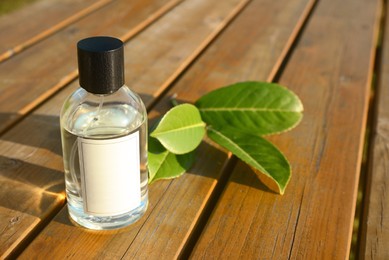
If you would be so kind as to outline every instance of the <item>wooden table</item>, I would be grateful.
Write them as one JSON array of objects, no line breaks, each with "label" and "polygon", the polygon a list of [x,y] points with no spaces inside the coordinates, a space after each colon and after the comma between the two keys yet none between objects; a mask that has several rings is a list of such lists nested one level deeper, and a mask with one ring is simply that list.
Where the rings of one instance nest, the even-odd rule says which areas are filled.
[{"label": "wooden table", "polygon": [[[389,259],[389,70],[389,25],[383,14],[386,7],[380,0],[236,0],[211,1],[207,0],[40,0],[20,10],[0,18],[0,250],[2,258],[39,259],[117,259],[121,258],[146,259],[198,258],[209,259],[346,259],[350,255],[368,259]],[[142,96],[152,119],[166,112],[170,107],[169,99],[175,94],[180,102],[193,102],[209,91],[235,82],[252,80],[280,82],[298,94],[304,105],[304,119],[298,127],[287,133],[269,137],[289,159],[293,169],[293,175],[285,194],[281,196],[266,187],[249,167],[205,138],[197,152],[196,163],[184,176],[173,180],[156,182],[149,187],[150,204],[145,216],[128,228],[101,232],[91,231],[75,226],[67,217],[59,123],[59,111],[64,100],[77,86],[76,41],[92,35],[109,35],[121,38],[125,43],[126,84]]]}]

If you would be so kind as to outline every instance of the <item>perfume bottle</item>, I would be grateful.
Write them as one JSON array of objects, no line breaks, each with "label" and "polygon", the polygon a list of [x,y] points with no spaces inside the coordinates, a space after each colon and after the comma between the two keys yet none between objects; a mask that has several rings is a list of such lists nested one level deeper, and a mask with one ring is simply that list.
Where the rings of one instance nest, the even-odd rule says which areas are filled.
[{"label": "perfume bottle", "polygon": [[80,41],[77,45],[80,88],[71,94],[64,103],[60,115],[62,143],[68,212],[72,220],[84,227],[97,230],[120,228],[136,221],[145,213],[148,203],[147,136],[147,113],[141,98],[124,84],[124,65],[123,42],[115,37],[89,37]]}]

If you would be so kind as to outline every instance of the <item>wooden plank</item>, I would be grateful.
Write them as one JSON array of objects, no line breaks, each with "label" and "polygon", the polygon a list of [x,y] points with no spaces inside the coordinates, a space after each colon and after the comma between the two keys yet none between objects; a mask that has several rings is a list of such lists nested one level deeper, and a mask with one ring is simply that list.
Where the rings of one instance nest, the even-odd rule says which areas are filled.
[{"label": "wooden plank", "polygon": [[25,236],[23,233],[25,232],[29,233],[33,228],[39,222],[39,218],[26,214],[2,207],[0,205],[0,215],[2,216],[2,220],[0,224],[0,231],[1,229],[0,238],[0,252],[2,252],[1,258],[4,259],[14,250],[16,245],[20,244]]},{"label": "wooden plank", "polygon": [[196,259],[348,259],[350,247],[365,128],[369,99],[369,94],[380,10],[380,1],[365,1],[340,0],[336,1],[319,1],[281,76],[280,83],[295,91],[301,98],[305,107],[304,118],[301,124],[293,131],[270,138],[284,153],[291,163],[294,173],[285,194],[281,196],[266,188],[251,169],[241,162],[237,164],[229,182],[195,248],[192,257]]},{"label": "wooden plank", "polygon": [[[208,142],[204,142],[201,146],[196,164],[185,176],[175,180],[158,182],[150,186],[150,206],[144,217],[132,226],[121,230],[105,232],[91,232],[71,225],[68,220],[66,208],[56,217],[21,255],[21,259],[38,256],[79,257],[84,256],[102,258],[173,258],[181,254],[186,242],[217,184],[218,180],[228,165],[228,155]],[[238,80],[242,77],[257,78],[267,78],[284,56],[285,52],[293,37],[301,24],[301,17],[312,4],[312,1],[283,1],[259,0],[250,4],[217,39],[174,86],[167,96],[150,112],[150,119],[169,109],[169,96],[176,92],[180,100],[184,99],[192,101],[210,89],[220,87],[220,83],[224,80],[226,84]],[[49,103],[52,109],[58,109],[58,99],[64,99],[58,96],[35,112],[37,113],[49,109]],[[202,0],[195,5],[204,6],[214,6],[209,10],[219,10],[220,1],[214,2]],[[171,15],[178,15],[187,19],[195,19],[196,16],[185,12],[180,14],[171,12]],[[135,84],[133,88],[142,94],[142,84]],[[190,3],[185,2],[173,11],[177,11]],[[172,49],[180,49],[171,40]],[[234,53],[244,58],[238,59],[230,53]],[[81,246],[73,241],[85,241]],[[164,70],[164,67],[155,67],[154,70]],[[233,67],[238,73],[229,73]],[[236,6],[242,6],[242,2],[236,2]],[[176,23],[175,28],[181,23]],[[201,18],[205,21],[210,19]],[[159,91],[158,86],[155,91]]]},{"label": "wooden plank", "polygon": [[[246,1],[234,0],[220,2],[200,1],[189,1],[177,8],[132,40],[125,47],[125,68],[135,68],[126,70],[127,83],[138,90],[149,107],[154,100],[153,95],[162,91],[200,52],[224,27],[244,5]],[[74,83],[52,99],[44,106],[28,117],[10,131],[3,135],[0,144],[0,155],[4,157],[4,162],[0,162],[0,169],[6,167],[2,165],[10,165],[9,161],[18,161],[20,164],[34,162],[41,171],[41,181],[35,181],[33,186],[29,185],[24,186],[15,181],[16,168],[10,168],[9,172],[0,171],[0,182],[3,187],[7,187],[16,182],[12,187],[19,186],[16,195],[11,188],[0,191],[0,205],[4,204],[10,196],[18,196],[18,201],[13,200],[4,206],[25,212],[43,219],[63,203],[64,194],[60,136],[58,115],[61,105],[66,97],[78,86],[78,81]],[[31,172],[32,163],[28,167],[18,171],[21,177],[28,182],[35,176]],[[57,192],[50,197],[41,197],[41,191],[47,187],[56,187]],[[183,33],[190,28],[192,33],[182,38]],[[34,201],[39,202],[41,206],[36,208]],[[170,44],[173,39],[174,45]]]},{"label": "wooden plank", "polygon": [[67,27],[63,30],[26,50],[22,53],[0,64],[0,133],[3,132],[18,120],[75,78],[77,74],[75,45],[78,40],[93,35],[109,35],[127,40],[146,27],[181,1],[182,0],[138,0],[134,1],[124,0],[119,0],[100,9],[88,16]]},{"label": "wooden plank", "polygon": [[369,169],[367,177],[366,189],[364,194],[363,217],[360,221],[360,226],[362,230],[359,245],[361,259],[389,259],[389,248],[388,244],[389,238],[389,199],[388,195],[389,185],[389,173],[388,166],[389,160],[388,156],[389,138],[389,75],[389,21],[388,17],[389,5],[384,5],[386,14],[383,34],[383,40],[380,53],[378,71],[378,83],[375,95],[375,111],[374,120],[371,132],[371,143],[369,159],[368,158]]},{"label": "wooden plank", "polygon": [[77,20],[111,2],[113,0],[101,0],[97,1],[91,0],[82,1],[74,0],[40,0],[40,1],[30,4],[19,10],[0,17],[0,62],[14,55],[31,45],[56,32]]}]

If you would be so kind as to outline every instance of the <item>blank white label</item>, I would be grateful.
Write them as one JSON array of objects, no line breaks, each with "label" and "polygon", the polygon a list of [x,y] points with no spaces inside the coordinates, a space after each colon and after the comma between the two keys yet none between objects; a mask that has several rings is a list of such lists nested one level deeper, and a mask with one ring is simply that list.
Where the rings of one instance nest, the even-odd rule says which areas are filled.
[{"label": "blank white label", "polygon": [[84,202],[84,209],[85,213],[99,216],[110,216],[117,215],[131,211],[140,205],[141,201],[140,176],[139,137],[139,131],[121,138],[101,140],[78,138],[81,177],[82,195]]}]

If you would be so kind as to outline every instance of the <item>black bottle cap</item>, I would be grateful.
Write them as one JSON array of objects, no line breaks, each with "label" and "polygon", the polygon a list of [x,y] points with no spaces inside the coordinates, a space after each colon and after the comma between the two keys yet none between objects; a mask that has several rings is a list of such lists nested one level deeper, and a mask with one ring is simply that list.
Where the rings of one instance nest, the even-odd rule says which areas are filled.
[{"label": "black bottle cap", "polygon": [[92,37],[84,39],[78,42],[77,46],[78,58],[79,82],[81,87],[90,93],[99,94],[110,94],[116,91],[124,85],[124,61],[123,42],[117,38],[102,36]]}]

